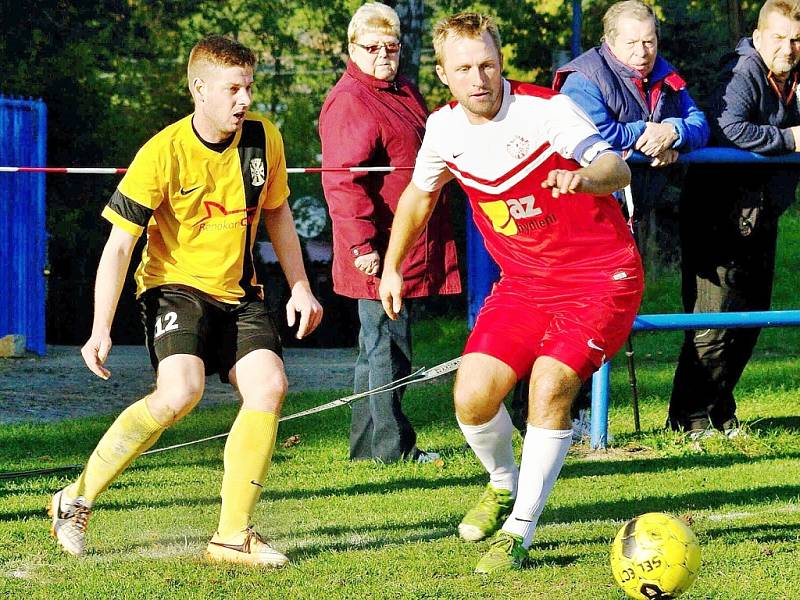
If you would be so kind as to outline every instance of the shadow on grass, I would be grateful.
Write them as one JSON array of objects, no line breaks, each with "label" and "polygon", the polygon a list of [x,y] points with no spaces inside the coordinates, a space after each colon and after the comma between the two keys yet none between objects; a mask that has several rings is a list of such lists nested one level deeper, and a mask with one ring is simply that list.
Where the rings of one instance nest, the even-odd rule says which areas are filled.
[{"label": "shadow on grass", "polygon": [[[346,486],[334,486],[292,490],[283,493],[269,490],[265,494],[272,500],[298,500],[325,497],[347,497],[355,495],[389,493],[400,491],[417,490],[430,490],[449,487],[476,486],[484,486],[486,481],[486,476],[482,474],[467,476],[440,477],[428,479],[416,477],[404,478],[387,481],[357,483]],[[476,489],[475,500],[479,495]],[[474,500],[470,498],[470,503]]]},{"label": "shadow on grass", "polygon": [[670,479],[678,479],[678,473],[683,470],[693,470],[699,468],[725,468],[742,464],[748,464],[785,459],[800,459],[800,452],[778,452],[758,456],[749,456],[742,454],[704,454],[634,459],[587,461],[577,461],[566,464],[562,470],[559,480],[589,476],[597,476],[627,474],[664,473],[669,474]]},{"label": "shadow on grass", "polygon": [[[377,524],[355,524],[313,527],[305,531],[293,530],[292,537],[311,538],[322,536],[343,536],[351,534],[362,534],[370,532],[409,530],[414,531],[422,529],[434,532],[433,540],[450,535],[457,535],[457,523],[443,518],[418,521],[412,523],[406,522],[401,522]],[[439,534],[444,531],[444,535]]]},{"label": "shadow on grass", "polygon": [[710,510],[722,507],[752,507],[754,499],[768,499],[773,502],[794,502],[800,493],[800,485],[757,487],[731,491],[692,491],[681,494],[670,493],[668,489],[655,490],[663,493],[642,496],[629,500],[600,501],[570,506],[546,508],[541,519],[541,523],[566,523],[600,517],[607,519],[626,520],[636,515],[648,512],[660,512],[664,511],[677,514],[699,510]]},{"label": "shadow on grass", "polygon": [[733,544],[740,543],[743,539],[762,544],[788,542],[796,542],[800,533],[800,524],[760,524],[750,526],[706,528],[703,533],[705,538],[718,539],[727,544]]},{"label": "shadow on grass", "polygon": [[40,509],[28,509],[12,511],[0,511],[0,522],[4,522],[19,521],[34,518],[43,518],[49,520],[50,518],[47,514],[47,504],[45,503]]},{"label": "shadow on grass", "polygon": [[782,417],[773,417],[761,418],[748,423],[748,427],[754,431],[766,431],[783,430],[792,432],[796,432],[800,431],[800,416],[793,417],[784,416]]}]

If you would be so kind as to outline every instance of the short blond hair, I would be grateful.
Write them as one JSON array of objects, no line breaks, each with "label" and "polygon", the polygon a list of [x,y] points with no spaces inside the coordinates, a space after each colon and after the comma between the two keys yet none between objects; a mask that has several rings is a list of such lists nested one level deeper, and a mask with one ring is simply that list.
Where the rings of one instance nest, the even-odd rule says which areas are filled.
[{"label": "short blond hair", "polygon": [[256,60],[255,54],[249,48],[237,41],[223,36],[213,35],[203,39],[194,46],[190,54],[187,67],[187,78],[190,91],[192,90],[192,83],[197,78],[202,78],[203,71],[210,66],[229,67],[246,67],[255,68]]},{"label": "short blond hair", "polygon": [[362,5],[353,15],[347,29],[348,42],[353,43],[367,33],[378,33],[395,36],[399,41],[401,35],[400,20],[397,14],[390,6],[377,2],[372,2]]},{"label": "short blond hair", "polygon": [[766,28],[768,19],[770,14],[775,13],[795,21],[800,21],[800,2],[789,0],[767,0],[761,8],[759,12],[757,27],[760,31]]},{"label": "short blond hair", "polygon": [[653,20],[656,30],[656,35],[659,36],[659,22],[652,8],[647,4],[639,0],[624,0],[610,6],[603,17],[604,39],[611,41],[615,40],[617,35],[619,20],[622,18],[630,18],[640,21],[644,21]]},{"label": "short blond hair", "polygon": [[439,66],[444,66],[443,46],[449,36],[473,39],[481,38],[484,32],[488,32],[491,37],[502,61],[501,42],[498,27],[494,19],[490,16],[474,12],[463,12],[440,20],[433,29],[433,40],[436,62]]}]

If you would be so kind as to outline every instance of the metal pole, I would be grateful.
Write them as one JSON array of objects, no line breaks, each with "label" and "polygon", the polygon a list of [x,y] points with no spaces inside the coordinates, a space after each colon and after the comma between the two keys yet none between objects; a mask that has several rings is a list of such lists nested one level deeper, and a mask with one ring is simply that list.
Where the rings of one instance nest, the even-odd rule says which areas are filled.
[{"label": "metal pole", "polygon": [[592,387],[591,430],[590,447],[593,449],[605,449],[607,445],[608,417],[609,408],[610,362],[606,362],[601,367],[593,376],[592,381]]},{"label": "metal pole", "polygon": [[632,336],[629,336],[626,341],[626,348],[625,352],[627,359],[628,373],[632,396],[632,403],[634,419],[635,433],[639,434],[641,430],[640,427],[640,415],[638,397],[638,390],[634,360],[634,350],[632,344]]},{"label": "metal pole", "polygon": [[572,0],[572,10],[573,14],[572,23],[571,50],[572,58],[574,58],[581,54],[581,41],[582,19],[582,9],[581,0]]}]

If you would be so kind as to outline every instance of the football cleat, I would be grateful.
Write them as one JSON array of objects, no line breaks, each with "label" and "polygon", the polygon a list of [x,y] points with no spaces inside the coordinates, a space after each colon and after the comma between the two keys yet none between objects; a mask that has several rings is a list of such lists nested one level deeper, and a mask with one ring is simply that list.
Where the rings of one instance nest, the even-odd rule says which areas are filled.
[{"label": "football cleat", "polygon": [[206,549],[206,555],[209,560],[217,562],[242,563],[257,566],[277,568],[285,566],[289,563],[288,557],[270,546],[251,526],[244,531],[227,540],[220,539],[218,533],[213,536]]},{"label": "football cleat", "polygon": [[475,569],[475,573],[487,575],[499,572],[523,568],[528,558],[528,552],[523,546],[523,537],[503,530],[499,530],[491,542],[489,549],[479,561]]},{"label": "football cleat", "polygon": [[51,534],[55,537],[60,546],[67,552],[75,556],[80,556],[84,554],[85,535],[91,510],[83,496],[70,500],[64,496],[64,490],[61,490],[54,495],[48,508],[48,513],[52,518]]},{"label": "football cleat", "polygon": [[509,490],[494,488],[491,484],[487,484],[486,489],[477,504],[467,512],[458,527],[460,537],[468,541],[479,541],[493,534],[500,528],[506,517],[510,514],[513,507],[514,501]]}]

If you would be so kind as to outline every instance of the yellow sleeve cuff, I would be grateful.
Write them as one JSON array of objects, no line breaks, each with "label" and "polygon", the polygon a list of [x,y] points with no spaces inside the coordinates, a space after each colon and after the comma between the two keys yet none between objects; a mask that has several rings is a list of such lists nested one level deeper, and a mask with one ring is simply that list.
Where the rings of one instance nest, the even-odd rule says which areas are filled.
[{"label": "yellow sleeve cuff", "polygon": [[108,206],[106,206],[100,215],[114,225],[119,227],[128,233],[137,238],[143,234],[144,228],[129,221],[124,218]]},{"label": "yellow sleeve cuff", "polygon": [[263,210],[269,210],[274,209],[279,207],[286,202],[290,194],[289,190],[286,189],[285,193],[280,195],[273,198],[268,197],[266,201],[263,206]]}]

